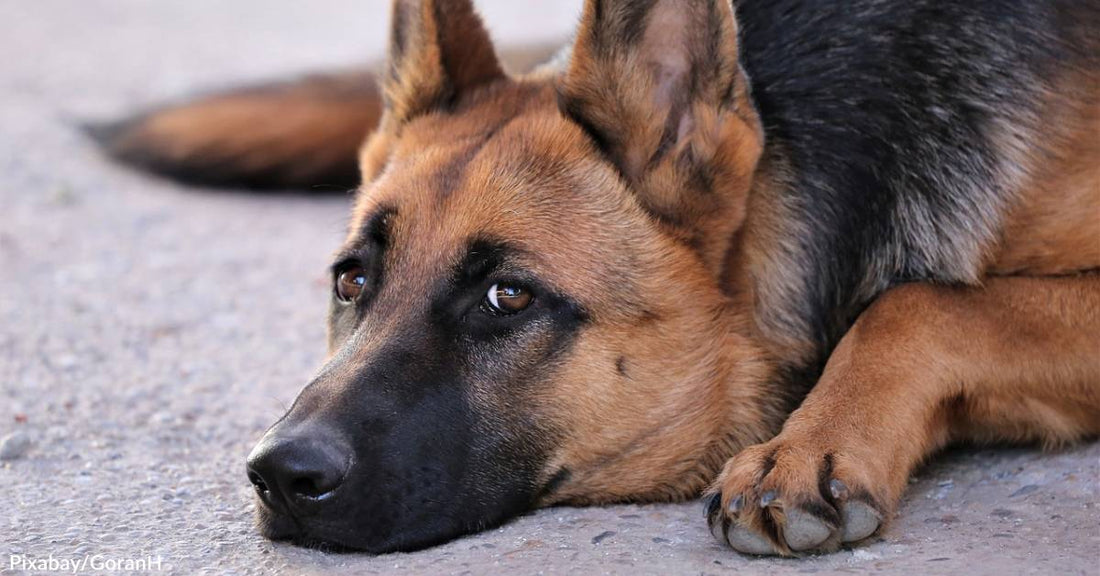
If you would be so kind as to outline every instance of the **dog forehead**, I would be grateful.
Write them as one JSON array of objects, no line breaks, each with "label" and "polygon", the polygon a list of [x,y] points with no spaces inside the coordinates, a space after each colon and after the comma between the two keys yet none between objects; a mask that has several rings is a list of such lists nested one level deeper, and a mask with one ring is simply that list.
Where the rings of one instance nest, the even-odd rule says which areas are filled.
[{"label": "dog forehead", "polygon": [[603,280],[585,271],[596,267],[620,278],[628,273],[615,274],[615,267],[624,266],[649,232],[644,216],[611,166],[605,163],[583,132],[552,107],[531,107],[508,116],[482,117],[482,130],[473,130],[469,117],[438,117],[410,126],[382,175],[365,191],[370,201],[360,203],[357,220],[368,223],[372,212],[391,210],[391,262],[416,276],[438,276],[461,259],[473,240],[488,239],[516,247],[524,266],[565,290],[579,293],[604,291]]},{"label": "dog forehead", "polygon": [[392,207],[402,221],[413,220],[417,228],[440,227],[466,236],[480,234],[520,240],[530,235],[543,235],[563,226],[571,228],[574,234],[598,232],[587,228],[611,212],[618,223],[633,202],[614,169],[604,161],[583,132],[560,114],[556,107],[532,106],[502,113],[476,108],[460,114],[438,114],[413,123],[404,130],[383,174],[363,192],[373,201],[361,203],[357,220],[364,222],[379,205]]}]

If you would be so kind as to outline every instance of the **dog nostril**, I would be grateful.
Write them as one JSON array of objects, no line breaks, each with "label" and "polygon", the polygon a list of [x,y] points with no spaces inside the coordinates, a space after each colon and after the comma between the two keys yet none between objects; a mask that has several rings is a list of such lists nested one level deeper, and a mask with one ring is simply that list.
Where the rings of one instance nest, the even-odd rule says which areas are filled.
[{"label": "dog nostril", "polygon": [[316,498],[330,491],[330,489],[321,487],[315,479],[303,477],[293,480],[290,487],[293,494],[300,496],[311,498]]},{"label": "dog nostril", "polygon": [[297,474],[287,478],[288,482],[285,486],[289,496],[313,500],[322,499],[335,490],[342,482],[346,467],[326,466],[313,466],[312,469],[299,470]]},{"label": "dog nostril", "polygon": [[268,487],[261,476],[253,471],[248,472],[248,478],[253,486],[258,492],[262,494],[268,492]]}]

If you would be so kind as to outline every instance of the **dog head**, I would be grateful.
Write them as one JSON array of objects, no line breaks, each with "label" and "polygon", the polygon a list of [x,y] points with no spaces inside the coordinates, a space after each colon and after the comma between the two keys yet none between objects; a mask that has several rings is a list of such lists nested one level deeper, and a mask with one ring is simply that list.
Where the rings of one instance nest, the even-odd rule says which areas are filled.
[{"label": "dog head", "polygon": [[329,361],[250,455],[250,474],[260,493],[260,527],[270,537],[293,537],[379,552],[422,547],[493,525],[537,505],[676,499],[695,495],[737,447],[760,440],[774,425],[773,402],[760,384],[761,361],[723,282],[723,262],[743,217],[763,137],[737,58],[735,22],[729,0],[589,1],[566,68],[513,79],[504,75],[485,32],[467,0],[396,1],[382,125],[362,149],[363,182],[346,240],[333,266]]}]

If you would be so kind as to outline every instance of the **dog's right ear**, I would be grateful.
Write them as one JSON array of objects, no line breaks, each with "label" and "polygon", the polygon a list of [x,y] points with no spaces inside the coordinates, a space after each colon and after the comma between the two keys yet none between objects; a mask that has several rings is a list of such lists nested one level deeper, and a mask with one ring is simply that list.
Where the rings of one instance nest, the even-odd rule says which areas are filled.
[{"label": "dog's right ear", "polygon": [[390,121],[404,123],[416,116],[447,105],[465,91],[504,78],[504,73],[487,32],[469,0],[393,0],[388,65],[383,85],[386,110]]}]

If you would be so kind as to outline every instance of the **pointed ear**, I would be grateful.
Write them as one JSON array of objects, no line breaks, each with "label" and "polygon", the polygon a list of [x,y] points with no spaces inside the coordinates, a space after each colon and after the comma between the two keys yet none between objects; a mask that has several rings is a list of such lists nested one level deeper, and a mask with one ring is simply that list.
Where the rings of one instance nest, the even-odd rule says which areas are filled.
[{"label": "pointed ear", "polygon": [[388,69],[383,86],[386,109],[390,120],[400,124],[416,116],[449,104],[464,91],[505,77],[489,37],[473,7],[470,0],[394,0],[392,8]]},{"label": "pointed ear", "polygon": [[565,113],[585,128],[626,179],[643,205],[668,229],[697,249],[709,263],[719,266],[730,238],[743,219],[747,194],[763,143],[762,128],[750,98],[748,80],[739,64],[736,21],[730,0],[587,0],[568,68],[559,85],[560,102]]}]

